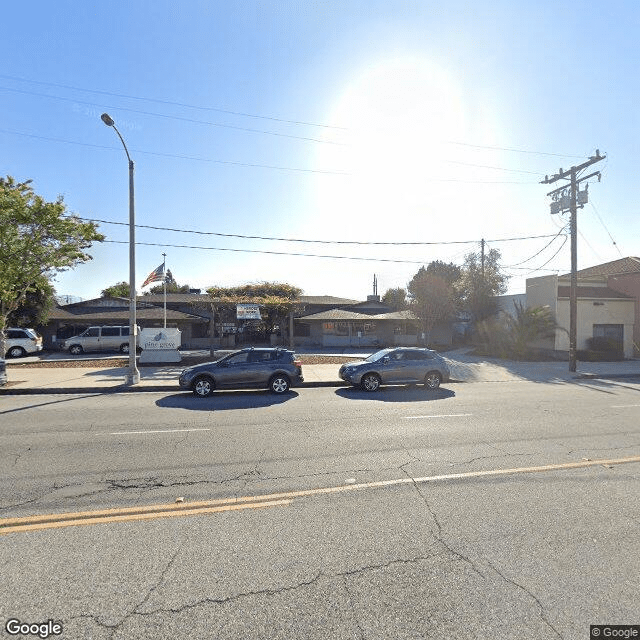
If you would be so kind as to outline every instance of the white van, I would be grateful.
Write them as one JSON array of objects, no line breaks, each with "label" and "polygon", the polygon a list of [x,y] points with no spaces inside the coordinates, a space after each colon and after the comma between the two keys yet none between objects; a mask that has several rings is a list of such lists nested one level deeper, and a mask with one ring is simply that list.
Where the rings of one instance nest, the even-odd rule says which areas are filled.
[{"label": "white van", "polygon": [[43,347],[42,337],[37,334],[32,328],[6,328],[5,333],[6,343],[5,341],[6,356],[15,358],[42,351]]},{"label": "white van", "polygon": [[[94,351],[117,350],[124,354],[129,354],[129,326],[94,326],[88,328],[81,334],[63,340],[60,344],[60,349],[69,351],[71,355],[79,355],[85,352]],[[140,330],[138,327],[136,339],[139,341],[139,334]]]}]

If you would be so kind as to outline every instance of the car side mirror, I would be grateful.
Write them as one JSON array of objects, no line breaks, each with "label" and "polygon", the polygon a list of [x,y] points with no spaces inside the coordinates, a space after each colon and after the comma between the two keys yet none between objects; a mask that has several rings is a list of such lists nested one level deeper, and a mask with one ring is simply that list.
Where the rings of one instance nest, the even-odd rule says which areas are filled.
[{"label": "car side mirror", "polygon": [[390,362],[390,357],[388,356],[386,356],[382,358],[382,364],[386,364]]}]

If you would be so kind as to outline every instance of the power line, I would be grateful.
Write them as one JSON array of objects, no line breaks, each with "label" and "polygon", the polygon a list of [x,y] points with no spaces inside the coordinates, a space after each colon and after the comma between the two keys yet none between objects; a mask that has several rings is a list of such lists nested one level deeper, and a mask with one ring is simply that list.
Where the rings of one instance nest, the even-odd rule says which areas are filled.
[{"label": "power line", "polygon": [[[544,270],[557,272],[557,269],[544,269],[544,267],[552,261],[560,252],[563,248],[567,241],[568,237],[566,234],[563,238],[563,242],[562,244],[553,256],[539,267],[530,270],[525,274],[521,275],[526,275],[540,271]],[[521,267],[510,267],[510,269],[526,270],[529,268]]]},{"label": "power line", "polygon": [[0,74],[0,78],[16,81],[83,92],[155,103],[172,106],[176,106],[205,111],[209,111],[244,117],[267,120],[276,122],[330,129],[346,130],[346,128],[338,126],[312,122],[287,119],[228,110],[216,107],[211,107],[167,100],[144,97],[105,91],[88,89],[84,88],[56,83],[32,80],[8,75]]},{"label": "power line", "polygon": [[590,197],[589,203],[593,209],[593,210],[601,223],[603,227],[609,236],[613,244],[616,248],[621,258],[624,257],[617,244],[613,237],[606,226],[597,209],[591,198]]},{"label": "power line", "polygon": [[[423,246],[465,244],[476,244],[478,240],[454,241],[424,242],[413,241],[409,242],[380,242],[374,241],[370,242],[358,241],[336,240],[301,239],[233,234],[195,230],[182,229],[136,224],[135,227],[161,231],[167,231],[172,232],[235,238],[305,243],[326,244],[359,245],[370,246],[374,245],[399,246]],[[554,237],[554,239],[560,234],[542,235],[487,240],[486,242],[500,242],[519,241]],[[72,217],[88,222],[126,226],[130,223],[103,220],[95,218],[85,218],[77,216]]]},{"label": "power line", "polygon": [[[239,162],[205,158],[175,154],[147,151],[136,149],[131,149],[132,153],[162,157],[205,162],[233,166],[238,166],[256,168],[263,168],[275,170],[319,174],[347,176],[351,174],[345,172],[328,170],[299,168],[253,163]],[[117,147],[87,143],[13,131],[0,128],[0,132],[8,134],[20,136],[52,142],[109,150],[122,151]]]},{"label": "power line", "polygon": [[[350,176],[354,173],[335,170],[312,169],[244,162],[205,158],[180,154],[173,154],[135,149],[131,149],[131,153],[160,157],[202,162],[232,166],[255,168],[262,168],[283,171],[343,176]],[[89,143],[33,134],[0,128],[0,133],[19,136],[51,142],[115,151],[121,151],[121,149],[111,146]],[[536,182],[489,180],[478,180],[448,179],[432,179],[424,179],[424,182],[479,184],[503,184],[526,185],[539,184]]]},{"label": "power line", "polygon": [[566,227],[563,227],[559,233],[554,236],[550,242],[545,245],[542,249],[527,259],[513,265],[506,265],[505,268],[514,268],[521,265],[526,263],[533,259],[539,255],[549,247],[556,239],[562,235],[564,235],[566,231]]},{"label": "power line", "polygon": [[[424,264],[425,261],[389,259],[347,256],[312,254],[288,252],[282,252],[262,250],[239,249],[227,248],[180,245],[158,243],[136,242],[135,245],[154,246],[161,247],[194,249],[243,253],[250,253],[289,256],[307,257],[364,261],[385,262],[411,264]],[[123,244],[129,244],[129,241],[105,240],[103,242]]]},{"label": "power line", "polygon": [[[205,111],[209,111],[256,119],[262,119],[276,122],[344,131],[349,131],[350,128],[334,125],[255,114],[213,107],[155,98],[85,88],[57,83],[33,80],[4,74],[0,74],[2,79],[58,88],[75,91],[122,98]],[[443,143],[459,146],[463,146],[471,148],[503,151],[515,153],[555,157],[576,158],[582,158],[578,155],[554,153],[488,145],[483,145],[447,140]]]},{"label": "power line", "polygon": [[0,87],[1,90],[57,100],[117,111],[121,111],[154,117],[180,121],[246,132],[255,133],[305,141],[342,146],[348,146],[343,143],[323,139],[250,128],[190,118],[140,110],[112,105],[105,105],[59,96],[5,87]]},{"label": "power line", "polygon": [[510,169],[499,167],[477,164],[469,163],[458,161],[446,160],[442,160],[448,163],[479,168],[483,168],[497,170],[506,171],[516,173],[521,173],[539,176],[545,175],[540,172],[535,172],[526,170]]},{"label": "power line", "polygon": [[583,156],[535,151],[531,150],[527,150],[505,147],[482,145],[453,141],[446,141],[447,144],[462,146],[473,148],[490,150],[505,151],[515,153],[548,156],[567,158],[582,158]]}]

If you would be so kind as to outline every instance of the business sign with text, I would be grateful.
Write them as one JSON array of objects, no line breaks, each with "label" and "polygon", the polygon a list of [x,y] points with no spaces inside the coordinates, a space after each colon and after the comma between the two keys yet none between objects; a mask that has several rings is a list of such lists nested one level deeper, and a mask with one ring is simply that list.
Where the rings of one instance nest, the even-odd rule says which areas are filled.
[{"label": "business sign with text", "polygon": [[260,320],[261,316],[260,312],[259,305],[255,304],[237,304],[237,320]]}]

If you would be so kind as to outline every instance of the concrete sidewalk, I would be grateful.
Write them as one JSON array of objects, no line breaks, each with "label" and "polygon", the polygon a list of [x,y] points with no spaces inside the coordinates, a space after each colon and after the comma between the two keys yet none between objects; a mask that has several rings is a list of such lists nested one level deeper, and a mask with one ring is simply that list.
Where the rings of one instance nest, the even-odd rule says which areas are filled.
[{"label": "concrete sidewalk", "polygon": [[[111,368],[88,367],[84,368],[45,367],[31,368],[16,366],[7,366],[8,384],[0,388],[0,395],[15,395],[57,393],[166,392],[181,392],[177,380],[185,365],[175,365],[152,367],[140,367],[141,382],[137,385],[129,386],[125,385],[126,366]],[[541,383],[565,383],[581,378],[625,378],[640,377],[640,360],[608,363],[578,363],[578,372],[570,373],[566,362],[515,362],[469,356],[461,350],[446,354],[452,377],[451,383],[468,382],[516,382],[531,381]],[[304,387],[337,387],[346,384],[338,378],[339,364],[303,364]]]},{"label": "concrete sidewalk", "polygon": [[[186,392],[178,386],[179,373],[186,367],[179,365],[158,367],[139,367],[141,379],[139,384],[132,386],[125,385],[125,377],[128,370],[126,366],[113,368],[79,367],[66,368],[62,367],[7,367],[8,384],[0,388],[0,395],[10,395],[75,393],[150,392]],[[319,365],[303,365],[304,387],[333,386],[345,385],[338,377],[339,364],[321,364]]]}]

